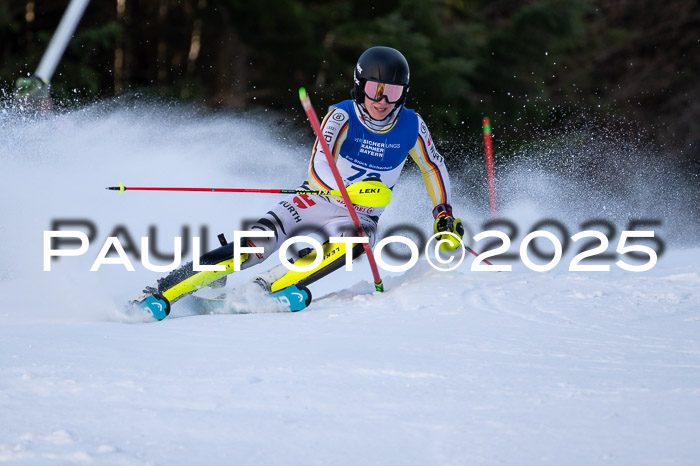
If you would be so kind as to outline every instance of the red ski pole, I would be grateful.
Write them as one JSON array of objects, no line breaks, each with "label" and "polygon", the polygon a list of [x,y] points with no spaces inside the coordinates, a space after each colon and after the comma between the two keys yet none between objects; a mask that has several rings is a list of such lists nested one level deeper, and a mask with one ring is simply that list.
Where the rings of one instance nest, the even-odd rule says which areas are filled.
[{"label": "red ski pole", "polygon": [[493,153],[491,135],[491,127],[489,118],[485,117],[483,119],[483,130],[487,176],[489,192],[489,204],[492,218],[497,218],[497,212],[495,182],[494,172]]},{"label": "red ski pole", "polygon": [[[323,195],[326,196],[343,197],[341,191],[335,190],[281,189],[239,188],[182,187],[126,187],[121,182],[118,186],[107,187],[106,190],[113,190],[122,193],[126,191],[164,191],[187,192],[228,193],[267,193]],[[373,207],[383,207],[389,204],[391,200],[391,191],[387,186],[380,182],[375,180],[368,180],[354,183],[345,190],[351,198],[361,205]]]},{"label": "red ski pole", "polygon": [[[328,144],[323,136],[318,118],[313,108],[309,97],[304,88],[300,88],[299,93],[300,99],[318,140],[321,144],[336,182],[359,236],[363,237],[367,236],[364,232],[354,208],[337,167]],[[384,291],[383,285],[375,258],[369,244],[367,243],[361,243],[368,258],[374,279],[375,287],[377,291]]]}]

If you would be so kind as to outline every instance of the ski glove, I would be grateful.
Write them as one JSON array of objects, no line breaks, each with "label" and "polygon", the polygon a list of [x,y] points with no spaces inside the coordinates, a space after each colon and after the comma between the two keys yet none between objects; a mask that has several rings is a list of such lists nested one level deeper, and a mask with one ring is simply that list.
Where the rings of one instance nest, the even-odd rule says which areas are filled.
[{"label": "ski glove", "polygon": [[447,232],[457,235],[459,239],[452,235],[445,234],[437,237],[438,241],[445,240],[440,247],[442,251],[450,251],[458,248],[462,245],[460,241],[464,235],[464,228],[461,219],[455,219],[452,213],[452,207],[448,204],[439,204],[433,211],[433,215],[435,219],[434,224],[434,233]]}]

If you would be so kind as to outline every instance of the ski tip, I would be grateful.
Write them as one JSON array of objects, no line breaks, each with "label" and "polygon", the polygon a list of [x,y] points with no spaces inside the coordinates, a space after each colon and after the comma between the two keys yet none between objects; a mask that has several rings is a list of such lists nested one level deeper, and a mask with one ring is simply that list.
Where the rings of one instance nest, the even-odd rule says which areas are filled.
[{"label": "ski tip", "polygon": [[306,91],[304,87],[301,87],[299,90],[299,94],[300,100],[304,101],[307,97],[307,95]]},{"label": "ski tip", "polygon": [[297,312],[303,310],[310,305],[312,298],[310,290],[304,286],[291,285],[275,292],[270,295],[273,298],[287,309],[293,312]]},{"label": "ski tip", "polygon": [[158,321],[165,319],[170,313],[171,307],[170,303],[162,294],[154,294],[145,299],[139,306],[143,310],[150,314]]}]

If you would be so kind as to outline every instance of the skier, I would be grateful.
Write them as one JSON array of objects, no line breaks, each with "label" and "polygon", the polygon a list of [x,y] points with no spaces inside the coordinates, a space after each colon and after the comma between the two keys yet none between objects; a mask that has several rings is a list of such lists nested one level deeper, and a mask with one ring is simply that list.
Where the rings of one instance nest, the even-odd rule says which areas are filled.
[{"label": "skier", "polygon": [[[331,106],[322,123],[321,128],[345,185],[367,179],[377,179],[393,189],[409,154],[421,169],[424,183],[433,205],[434,231],[455,233],[461,238],[464,232],[461,220],[454,218],[450,201],[450,182],[443,158],[436,149],[426,124],[416,112],[404,106],[410,83],[408,62],[399,51],[388,47],[378,46],[367,49],[358,59],[354,72],[354,86],[351,92],[352,98]],[[289,195],[252,226],[251,232],[272,232],[270,237],[244,238],[242,246],[262,248],[262,252],[241,255],[240,269],[244,269],[261,263],[274,253],[286,239],[294,236],[315,233],[325,240],[333,236],[358,236],[346,206],[341,198],[317,195]],[[200,257],[201,265],[220,265],[223,271],[194,271],[190,262],[158,281],[157,287],[148,287],[136,302],[142,307],[155,311],[165,308],[163,319],[170,309],[170,303],[205,286],[219,282],[235,269],[233,244],[227,244]],[[323,261],[310,272],[292,272],[282,264],[253,278],[269,293],[295,286],[304,291],[310,301],[307,285],[344,266],[346,253],[355,258],[364,251],[360,243],[349,249],[341,243],[326,242],[323,246]],[[306,181],[302,185],[302,189],[321,190],[336,190],[337,186],[326,156],[317,140],[313,148]],[[356,211],[365,234],[369,237],[370,246],[374,246],[378,220],[385,207],[378,208],[356,205]],[[311,263],[316,253],[301,250],[294,265]],[[459,242],[454,238],[448,249],[459,248]]]}]

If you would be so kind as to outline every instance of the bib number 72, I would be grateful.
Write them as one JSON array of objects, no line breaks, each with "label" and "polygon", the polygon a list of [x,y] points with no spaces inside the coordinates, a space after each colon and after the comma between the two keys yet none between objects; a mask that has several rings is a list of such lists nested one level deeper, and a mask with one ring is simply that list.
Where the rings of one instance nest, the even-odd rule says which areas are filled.
[{"label": "bib number 72", "polygon": [[346,180],[350,181],[354,181],[361,177],[368,178],[379,178],[382,176],[376,172],[368,172],[368,170],[358,166],[352,165],[351,168],[357,172]]}]

